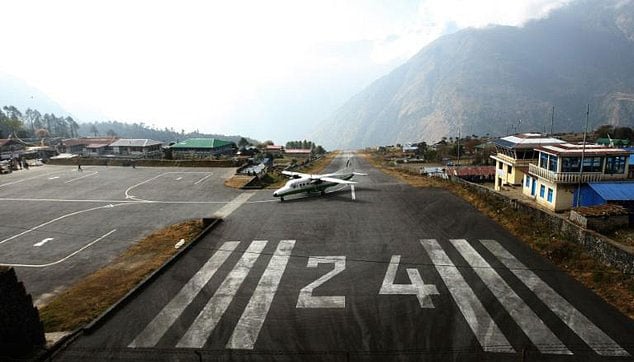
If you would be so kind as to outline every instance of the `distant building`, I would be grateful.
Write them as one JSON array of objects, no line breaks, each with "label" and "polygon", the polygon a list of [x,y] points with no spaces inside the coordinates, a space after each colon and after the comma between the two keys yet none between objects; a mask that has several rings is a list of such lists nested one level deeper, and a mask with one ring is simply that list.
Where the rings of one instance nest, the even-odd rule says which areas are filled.
[{"label": "distant building", "polygon": [[537,203],[553,211],[560,211],[567,210],[576,205],[576,196],[580,185],[595,183],[605,181],[617,181],[627,179],[628,175],[630,154],[627,150],[597,145],[584,145],[564,143],[564,144],[545,145],[536,147],[537,159],[529,164],[529,169],[523,183],[523,193],[528,196],[534,198]]},{"label": "distant building", "polygon": [[411,143],[407,143],[402,146],[402,152],[405,153],[414,153],[418,152],[419,148],[418,145]]},{"label": "distant building", "polygon": [[87,156],[93,156],[102,155],[106,153],[110,150],[107,146],[119,139],[115,137],[82,137],[80,138],[63,139],[59,148],[60,153],[69,153]]},{"label": "distant building", "polygon": [[169,146],[169,148],[172,152],[173,156],[177,158],[182,157],[202,158],[220,155],[227,155],[234,154],[237,149],[237,145],[233,142],[221,140],[213,138],[192,138]]},{"label": "distant building", "polygon": [[126,155],[132,156],[155,157],[162,155],[161,149],[162,142],[149,139],[119,139],[109,145],[115,155],[127,156]]},{"label": "distant building", "polygon": [[23,144],[13,139],[0,139],[0,159],[5,160],[11,159],[17,157],[19,157],[21,153],[24,148]]},{"label": "distant building", "polygon": [[279,157],[283,156],[284,152],[284,146],[276,145],[266,145],[265,149],[264,147],[264,152],[270,154],[275,157]]},{"label": "distant building", "polygon": [[468,181],[478,183],[490,182],[494,180],[496,172],[495,166],[458,166],[456,167],[447,167],[445,171],[448,176],[455,176]]},{"label": "distant building", "polygon": [[310,157],[312,150],[310,149],[286,149],[284,153],[289,156],[294,157]]},{"label": "distant building", "polygon": [[607,138],[598,138],[596,141],[597,144],[612,147],[629,147],[631,143],[629,139],[619,139],[609,138],[605,137]]},{"label": "distant building", "polygon": [[503,185],[509,185],[520,186],[527,171],[529,163],[537,160],[537,153],[534,148],[542,145],[561,144],[565,143],[565,141],[535,133],[526,133],[500,138],[493,141],[495,145],[497,154],[490,156],[496,163],[495,190],[499,191]]}]

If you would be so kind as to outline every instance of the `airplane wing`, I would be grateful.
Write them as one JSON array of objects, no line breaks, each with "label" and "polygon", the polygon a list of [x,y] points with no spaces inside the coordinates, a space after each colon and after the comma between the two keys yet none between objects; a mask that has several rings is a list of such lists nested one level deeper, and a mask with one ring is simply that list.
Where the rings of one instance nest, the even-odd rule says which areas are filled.
[{"label": "airplane wing", "polygon": [[287,171],[285,170],[281,172],[283,173],[281,174],[292,177],[307,178],[311,178],[311,175],[298,172]]},{"label": "airplane wing", "polygon": [[356,182],[344,180],[332,177],[321,177],[318,179],[325,182],[329,182],[341,184],[356,184]]}]

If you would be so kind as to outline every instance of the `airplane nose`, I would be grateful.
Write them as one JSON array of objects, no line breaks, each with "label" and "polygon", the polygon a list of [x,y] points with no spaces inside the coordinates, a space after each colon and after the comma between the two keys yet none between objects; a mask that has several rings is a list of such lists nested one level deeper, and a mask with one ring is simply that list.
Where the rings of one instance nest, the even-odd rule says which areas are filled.
[{"label": "airplane nose", "polygon": [[274,191],[273,196],[276,197],[278,196],[276,191],[275,193]]}]

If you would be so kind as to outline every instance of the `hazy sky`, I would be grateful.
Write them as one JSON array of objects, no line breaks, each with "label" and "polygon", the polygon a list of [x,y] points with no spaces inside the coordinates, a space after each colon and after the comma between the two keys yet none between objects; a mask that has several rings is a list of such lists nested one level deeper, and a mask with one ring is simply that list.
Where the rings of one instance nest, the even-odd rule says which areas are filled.
[{"label": "hazy sky", "polygon": [[386,74],[439,36],[467,27],[481,27],[490,24],[521,25],[528,19],[541,17],[570,0],[399,0],[232,1],[85,1],[1,1],[3,15],[0,24],[3,54],[0,58],[0,71],[16,76],[47,93],[81,121],[110,119],[126,122],[142,122],[159,127],[242,135],[279,142],[302,138],[350,97],[379,77]]}]

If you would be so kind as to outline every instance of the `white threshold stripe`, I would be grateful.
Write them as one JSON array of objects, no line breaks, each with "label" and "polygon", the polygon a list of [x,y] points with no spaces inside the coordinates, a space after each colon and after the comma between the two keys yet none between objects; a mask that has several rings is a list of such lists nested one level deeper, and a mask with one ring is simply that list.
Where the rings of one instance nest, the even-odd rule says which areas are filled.
[{"label": "white threshold stripe", "polygon": [[599,355],[608,356],[629,356],[630,354],[620,346],[579,311],[554,290],[532,271],[528,269],[499,243],[494,240],[481,240],[482,244],[494,255],[519,279],[536,295],[573,331]]},{"label": "white threshold stripe", "polygon": [[229,341],[226,346],[228,349],[253,349],[272,303],[282,276],[285,270],[293,248],[295,244],[295,240],[282,240],[278,245],[250,300],[237,324]]},{"label": "white threshold stripe", "polygon": [[116,231],[116,229],[114,229],[109,232],[96,239],[79,249],[63,258],[51,263],[43,264],[20,264],[0,263],[0,265],[4,266],[17,267],[38,268],[42,268],[52,266],[63,262],[86,249],[91,246],[98,242],[107,237]]},{"label": "white threshold stripe", "polygon": [[541,353],[558,354],[573,354],[556,336],[535,313],[513,290],[505,281],[465,239],[452,239],[450,241],[488,288],[499,301],[512,318]]},{"label": "white threshold stripe", "polygon": [[459,309],[484,351],[489,352],[496,352],[515,353],[515,351],[480,301],[475,295],[460,273],[435,239],[422,239],[421,243],[425,249]]},{"label": "white threshold stripe", "polygon": [[180,290],[171,300],[135,338],[128,346],[132,348],[139,347],[154,347],[187,307],[200,292],[236,248],[240,241],[230,241],[224,243],[184,286]]},{"label": "white threshold stripe", "polygon": [[176,347],[195,348],[202,348],[218,323],[254,264],[260,255],[268,241],[253,241],[229,274],[221,284],[202,310],[200,312],[190,327],[177,344]]},{"label": "white threshold stripe", "polygon": [[351,188],[352,200],[356,200],[355,190],[355,186],[353,185],[351,185]]},{"label": "white threshold stripe", "polygon": [[69,183],[88,177],[93,176],[99,173],[97,172],[99,171],[95,171],[95,172],[89,174],[76,178],[66,181],[65,182],[65,183]]},{"label": "white threshold stripe", "polygon": [[214,213],[214,216],[218,218],[225,218],[227,217],[252,197],[256,193],[242,193],[234,199],[221,208],[221,209]]}]

